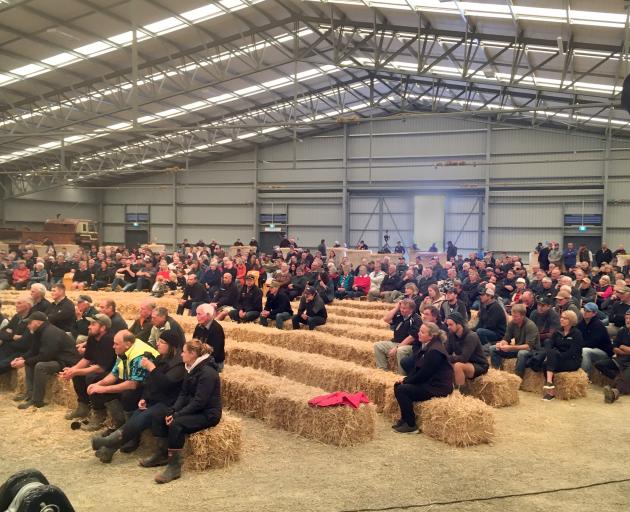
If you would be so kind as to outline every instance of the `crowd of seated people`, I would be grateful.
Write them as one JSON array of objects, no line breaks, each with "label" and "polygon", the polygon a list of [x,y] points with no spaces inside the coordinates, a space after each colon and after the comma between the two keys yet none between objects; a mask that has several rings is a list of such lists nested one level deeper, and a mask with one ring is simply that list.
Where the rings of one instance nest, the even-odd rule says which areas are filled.
[{"label": "crowd of seated people", "polygon": [[[516,358],[516,372],[522,376],[527,367],[545,373],[544,399],[551,400],[555,397],[555,377],[558,372],[597,368],[616,382],[604,391],[609,402],[630,391],[629,337],[630,283],[628,268],[615,265],[615,254],[605,247],[594,256],[550,243],[538,249],[539,263],[526,267],[518,256],[471,253],[467,258],[452,251],[445,262],[436,257],[424,264],[421,258],[406,260],[403,254],[379,254],[353,265],[347,257],[329,260],[324,240],[317,250],[299,249],[293,239],[286,239],[270,254],[260,252],[254,239],[249,243],[253,250],[229,256],[217,243],[184,243],[174,251],[156,253],[146,248],[93,248],[73,254],[39,254],[28,248],[0,256],[1,281],[25,293],[16,302],[16,316],[0,320],[0,372],[26,367],[27,387],[19,407],[42,407],[44,384],[55,373],[72,382],[80,404],[67,418],[88,420],[81,427],[94,432],[102,428],[106,411],[115,420],[116,434],[109,445],[97,446],[101,460],[108,461],[116,450],[134,449],[140,430],[149,428],[170,443],[155,456],[160,463],[169,460],[168,449],[173,451],[174,466],[182,462],[177,454],[182,432],[194,427],[178,424],[175,403],[169,405],[170,419],[159,425],[150,424],[146,414],[136,414],[139,404],[154,406],[155,389],[145,395],[144,382],[153,370],[174,364],[186,343],[183,331],[168,310],[152,302],[150,297],[173,293],[179,300],[178,314],[188,311],[199,322],[193,336],[200,342],[189,347],[186,371],[197,359],[212,360],[212,372],[220,372],[224,363],[224,335],[219,321],[254,322],[267,326],[315,329],[327,321],[327,305],[334,301],[355,300],[382,301],[393,305],[382,320],[392,328],[392,338],[374,344],[376,366],[384,370],[390,367],[390,358],[403,378],[395,393],[401,404],[401,421],[396,426],[397,431],[414,430],[408,402],[443,395],[488,371],[487,356],[494,367],[501,367],[504,359]],[[91,301],[91,290],[144,291],[147,298],[130,328],[118,312],[114,300]],[[82,294],[74,302],[67,297],[64,282]],[[175,424],[179,432],[171,439],[165,428]],[[215,380],[204,371],[204,379]],[[135,416],[131,427],[123,428]]]}]

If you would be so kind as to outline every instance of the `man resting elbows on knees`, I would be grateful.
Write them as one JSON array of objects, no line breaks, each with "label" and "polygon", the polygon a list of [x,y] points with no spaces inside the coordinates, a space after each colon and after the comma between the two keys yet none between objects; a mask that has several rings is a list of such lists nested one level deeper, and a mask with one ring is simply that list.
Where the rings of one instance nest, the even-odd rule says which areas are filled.
[{"label": "man resting elbows on knees", "polygon": [[383,321],[389,324],[393,332],[393,337],[391,341],[386,341],[376,342],[373,347],[376,361],[377,368],[384,370],[388,370],[388,356],[395,354],[398,364],[398,370],[400,374],[405,375],[406,374],[400,363],[403,358],[412,354],[414,341],[418,344],[418,334],[421,324],[420,318],[416,312],[416,303],[411,299],[403,299],[391,310],[383,317]]},{"label": "man resting elbows on knees", "polygon": [[588,375],[594,362],[612,357],[613,353],[612,348],[612,344],[606,327],[598,317],[599,309],[597,305],[593,302],[585,303],[582,319],[577,326],[583,337],[584,346],[582,349],[582,359],[581,368]]},{"label": "man resting elbows on knees", "polygon": [[447,318],[448,334],[446,345],[446,350],[448,354],[448,358],[453,367],[455,386],[458,390],[460,386],[464,385],[466,379],[473,379],[488,372],[489,366],[480,341],[478,335],[468,329],[466,319],[460,313],[454,312]]},{"label": "man resting elbows on knees", "polygon": [[[527,309],[525,305],[521,304],[515,304],[512,308],[512,319],[509,323],[503,340],[490,347],[490,355],[493,368],[500,369],[501,365],[503,359],[517,358],[516,374],[523,378],[527,360],[527,356],[531,351],[540,347],[540,338],[538,329],[535,323],[526,316]],[[510,344],[513,339],[514,345]]]},{"label": "man resting elbows on knees", "polygon": [[266,303],[265,307],[261,313],[259,321],[262,326],[267,326],[269,321],[275,321],[276,327],[279,329],[283,329],[284,321],[291,319],[293,314],[289,298],[286,293],[281,290],[280,284],[276,281],[272,281],[269,286]]},{"label": "man resting elbows on knees", "polygon": [[327,319],[327,313],[325,305],[322,299],[313,287],[309,286],[305,289],[300,301],[297,314],[293,316],[292,321],[293,329],[299,329],[301,324],[306,324],[310,330],[314,330],[317,326],[325,324]]}]

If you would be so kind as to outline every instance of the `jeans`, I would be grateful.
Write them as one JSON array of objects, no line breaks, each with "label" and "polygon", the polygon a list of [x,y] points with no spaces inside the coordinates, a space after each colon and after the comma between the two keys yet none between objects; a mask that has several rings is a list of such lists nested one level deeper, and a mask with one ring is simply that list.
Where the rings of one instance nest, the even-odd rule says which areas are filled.
[{"label": "jeans", "polygon": [[161,415],[163,417],[167,416],[168,407],[164,404],[158,403],[147,407],[145,410],[136,409],[130,416],[122,428],[123,435],[122,444],[139,437],[143,431],[151,427],[153,417]]},{"label": "jeans", "polygon": [[285,321],[290,319],[292,317],[291,313],[287,312],[282,312],[275,315],[275,318],[260,316],[259,323],[264,326],[268,326],[269,320],[275,320],[276,327],[279,329],[283,329],[283,325]]},{"label": "jeans", "polygon": [[62,370],[62,364],[56,361],[48,361],[46,362],[39,362],[32,366],[30,365],[25,365],[26,387],[26,395],[29,396],[34,403],[43,403],[46,389],[46,385],[50,377]]},{"label": "jeans", "polygon": [[179,305],[177,309],[177,313],[178,315],[182,315],[185,309],[190,309],[190,313],[191,317],[196,315],[196,310],[199,305],[203,304],[203,302],[194,302],[190,300],[186,300],[184,304]]},{"label": "jeans", "polygon": [[581,367],[588,375],[592,367],[593,363],[605,359],[609,357],[607,353],[601,349],[595,348],[584,347],[582,350],[582,360]]},{"label": "jeans", "polygon": [[300,324],[304,324],[308,325],[309,330],[314,330],[317,326],[326,324],[326,319],[320,316],[316,316],[308,317],[306,321],[300,316],[296,314],[292,318],[293,329],[299,329]]},{"label": "jeans", "polygon": [[480,339],[482,345],[487,344],[491,342],[496,342],[501,340],[501,336],[495,332],[491,330],[483,328],[477,328],[476,332]]},{"label": "jeans", "polygon": [[105,281],[94,281],[94,282],[91,287],[91,288],[92,291],[96,291],[102,288],[106,288],[110,284]]},{"label": "jeans", "polygon": [[527,356],[531,353],[529,350],[523,350],[506,352],[498,349],[497,349],[495,344],[489,348],[492,367],[498,369],[501,367],[502,360],[505,359],[517,358],[517,361],[515,373],[522,377],[524,374],[526,367]]}]

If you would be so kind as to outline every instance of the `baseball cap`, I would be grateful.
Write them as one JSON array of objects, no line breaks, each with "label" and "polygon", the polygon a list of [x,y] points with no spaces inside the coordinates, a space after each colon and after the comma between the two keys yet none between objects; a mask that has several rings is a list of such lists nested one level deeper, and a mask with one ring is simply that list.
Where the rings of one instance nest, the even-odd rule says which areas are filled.
[{"label": "baseball cap", "polygon": [[592,302],[588,302],[590,303],[585,304],[584,309],[586,311],[594,313],[597,313],[599,310],[598,306],[594,303]]},{"label": "baseball cap", "polygon": [[620,293],[626,294],[630,293],[630,287],[626,285],[623,285],[615,287],[615,292]]},{"label": "baseball cap", "polygon": [[281,285],[279,281],[273,280],[269,285],[270,288],[277,288],[281,287]]},{"label": "baseball cap", "polygon": [[526,284],[526,280],[523,278],[518,278],[516,281],[516,283],[521,283]]},{"label": "baseball cap", "polygon": [[487,287],[483,288],[485,289],[480,293],[493,297],[495,296],[495,289],[487,286]]},{"label": "baseball cap", "polygon": [[46,321],[48,320],[47,315],[42,312],[37,311],[32,313],[26,318],[25,322],[27,323],[31,321],[37,320],[42,321]]},{"label": "baseball cap", "polygon": [[77,299],[77,303],[86,302],[91,304],[93,302],[91,297],[87,295],[79,295]]},{"label": "baseball cap", "polygon": [[571,294],[565,291],[560,291],[556,296],[555,298],[558,299],[567,299],[571,298]]},{"label": "baseball cap", "polygon": [[87,317],[86,319],[90,322],[95,322],[106,327],[108,329],[112,328],[111,327],[111,320],[107,315],[99,313],[91,317]]},{"label": "baseball cap", "polygon": [[247,275],[246,273],[245,279],[250,279],[254,280],[255,278],[254,274],[248,273]]},{"label": "baseball cap", "polygon": [[537,296],[536,301],[537,303],[547,305],[552,305],[553,301],[552,297],[548,294],[546,295],[541,295]]},{"label": "baseball cap", "polygon": [[315,295],[316,293],[316,292],[315,288],[311,286],[307,286],[304,291],[305,294],[311,295]]}]

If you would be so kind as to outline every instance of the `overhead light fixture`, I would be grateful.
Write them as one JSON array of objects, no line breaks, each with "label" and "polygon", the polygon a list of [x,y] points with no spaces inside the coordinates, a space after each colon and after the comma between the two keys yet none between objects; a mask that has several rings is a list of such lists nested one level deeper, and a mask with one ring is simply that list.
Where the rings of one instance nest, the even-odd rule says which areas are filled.
[{"label": "overhead light fixture", "polygon": [[559,36],[557,37],[557,41],[558,49],[560,54],[564,54],[564,44],[563,40],[561,36]]}]

